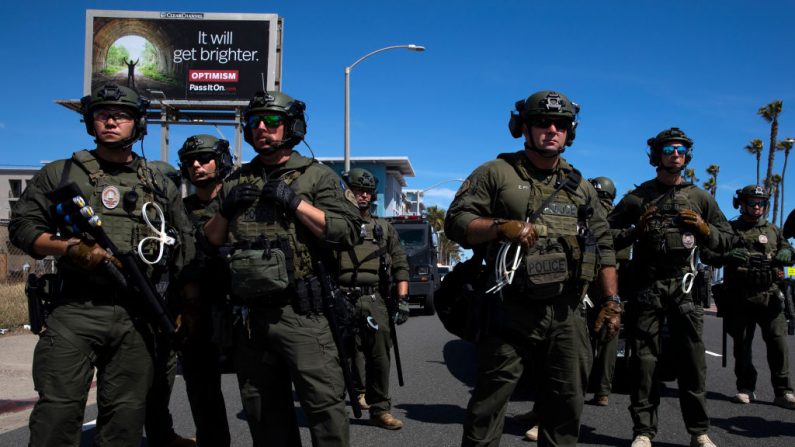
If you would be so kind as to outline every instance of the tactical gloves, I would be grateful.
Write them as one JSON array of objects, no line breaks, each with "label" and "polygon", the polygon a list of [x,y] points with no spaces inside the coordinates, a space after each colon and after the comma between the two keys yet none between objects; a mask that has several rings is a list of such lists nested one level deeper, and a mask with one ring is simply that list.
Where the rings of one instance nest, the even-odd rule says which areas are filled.
[{"label": "tactical gloves", "polygon": [[643,212],[640,216],[637,224],[636,229],[638,236],[642,235],[646,229],[646,225],[648,220],[657,213],[657,206],[651,206]]},{"label": "tactical gloves", "polygon": [[260,191],[258,187],[252,184],[239,184],[231,189],[224,199],[219,213],[226,219],[231,219],[237,214],[248,207],[256,201],[260,194]]},{"label": "tactical gloves", "polygon": [[66,256],[76,265],[87,270],[92,270],[101,264],[106,261],[110,261],[119,268],[123,268],[121,262],[116,258],[110,255],[107,251],[94,241],[81,240],[77,244],[71,245],[67,248]]},{"label": "tactical gloves", "polygon": [[679,212],[679,217],[684,225],[691,227],[696,230],[699,235],[703,237],[708,237],[710,234],[710,229],[709,225],[705,222],[699,214],[692,210],[688,209],[684,209]]},{"label": "tactical gloves", "polygon": [[747,249],[743,248],[734,248],[725,253],[726,262],[738,265],[745,265],[749,260],[750,255]]},{"label": "tactical gloves", "polygon": [[524,249],[528,249],[533,246],[534,246],[538,239],[538,235],[533,224],[527,222],[516,220],[495,220],[493,224],[497,226],[497,230],[500,237],[514,243],[520,244]]},{"label": "tactical gloves", "polygon": [[786,248],[782,248],[776,253],[775,257],[775,261],[783,265],[792,265],[792,260],[793,254],[790,250]]},{"label": "tactical gloves", "polygon": [[262,197],[271,202],[280,205],[286,210],[291,211],[295,211],[301,202],[301,198],[281,179],[270,179],[265,184],[262,191]]},{"label": "tactical gloves", "polygon": [[404,323],[408,320],[410,312],[408,300],[408,296],[402,295],[397,297],[398,303],[397,310],[393,318],[394,324],[400,325]]},{"label": "tactical gloves", "polygon": [[618,335],[621,325],[621,304],[616,300],[608,299],[603,302],[594,324],[594,332],[599,335],[604,326],[605,329],[605,341],[610,341]]}]

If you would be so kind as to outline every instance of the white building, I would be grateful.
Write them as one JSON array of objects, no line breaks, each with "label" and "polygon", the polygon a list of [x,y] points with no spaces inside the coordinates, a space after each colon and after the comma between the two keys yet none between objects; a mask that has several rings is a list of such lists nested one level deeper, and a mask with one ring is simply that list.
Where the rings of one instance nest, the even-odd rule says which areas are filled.
[{"label": "white building", "polygon": [[25,189],[28,181],[32,178],[34,174],[40,170],[42,166],[0,166],[0,221],[5,222],[9,220],[11,207],[16,203]]}]

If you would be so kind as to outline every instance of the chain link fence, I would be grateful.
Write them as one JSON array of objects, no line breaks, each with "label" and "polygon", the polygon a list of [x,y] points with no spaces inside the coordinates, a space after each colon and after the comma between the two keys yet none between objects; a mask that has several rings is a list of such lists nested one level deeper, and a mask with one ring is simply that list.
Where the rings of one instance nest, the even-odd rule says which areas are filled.
[{"label": "chain link fence", "polygon": [[55,272],[54,258],[50,257],[40,260],[34,259],[12,244],[9,239],[8,228],[8,222],[0,222],[0,329],[9,329],[19,327],[28,323],[27,304],[27,299],[24,292],[28,273],[40,274]]}]

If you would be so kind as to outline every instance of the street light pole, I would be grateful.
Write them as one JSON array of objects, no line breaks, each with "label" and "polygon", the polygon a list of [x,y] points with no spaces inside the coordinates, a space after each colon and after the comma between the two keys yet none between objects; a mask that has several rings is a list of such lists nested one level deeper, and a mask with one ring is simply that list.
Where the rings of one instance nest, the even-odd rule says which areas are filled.
[{"label": "street light pole", "polygon": [[406,49],[419,52],[425,51],[425,47],[413,44],[406,45],[395,45],[382,48],[371,52],[361,57],[349,66],[345,67],[344,74],[344,163],[344,174],[348,173],[350,169],[350,95],[350,72],[355,66],[372,55],[385,51],[395,49]]}]

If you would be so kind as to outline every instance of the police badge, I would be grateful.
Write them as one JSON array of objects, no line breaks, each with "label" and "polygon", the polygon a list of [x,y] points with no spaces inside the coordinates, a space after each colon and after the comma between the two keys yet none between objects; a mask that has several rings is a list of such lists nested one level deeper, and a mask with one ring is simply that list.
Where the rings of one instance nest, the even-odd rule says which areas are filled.
[{"label": "police badge", "polygon": [[120,191],[115,185],[111,185],[106,187],[102,190],[101,197],[102,202],[105,208],[109,209],[113,209],[117,207],[119,203],[120,199]]}]

